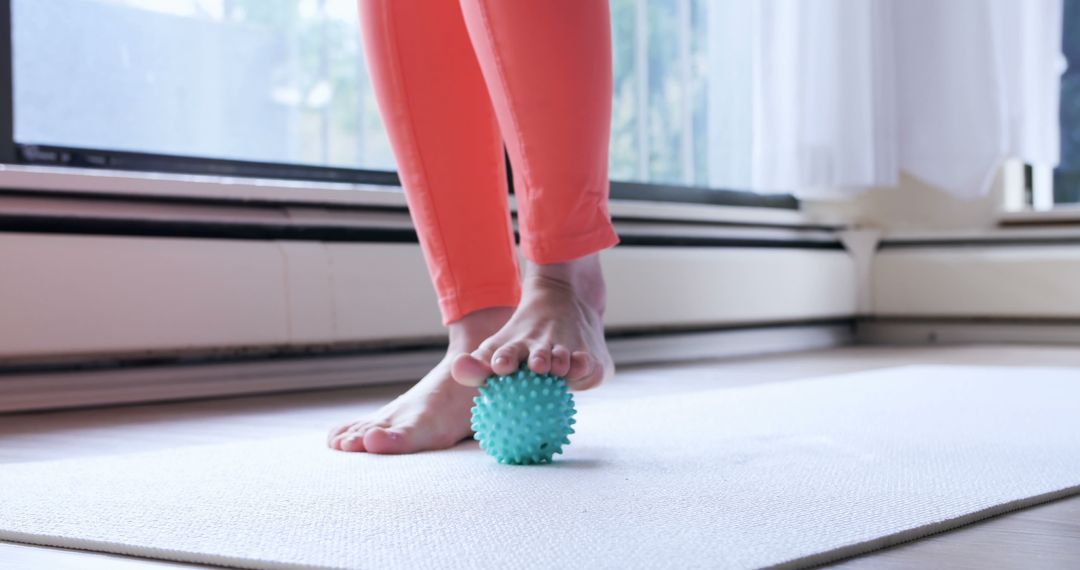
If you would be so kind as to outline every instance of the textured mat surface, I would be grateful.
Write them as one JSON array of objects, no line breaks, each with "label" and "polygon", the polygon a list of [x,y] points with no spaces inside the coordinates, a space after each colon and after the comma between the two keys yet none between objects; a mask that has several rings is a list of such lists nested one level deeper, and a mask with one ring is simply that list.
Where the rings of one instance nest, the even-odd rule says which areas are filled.
[{"label": "textured mat surface", "polygon": [[803,566],[856,554],[1080,490],[1080,373],[1074,369],[923,367],[889,369],[821,379],[580,406],[578,431],[564,458],[551,466],[513,467],[497,464],[470,443],[449,451],[397,458],[337,453],[322,448],[322,434],[257,442],[185,448],[173,451],[7,465],[0,468],[0,539],[252,568],[715,567]]}]

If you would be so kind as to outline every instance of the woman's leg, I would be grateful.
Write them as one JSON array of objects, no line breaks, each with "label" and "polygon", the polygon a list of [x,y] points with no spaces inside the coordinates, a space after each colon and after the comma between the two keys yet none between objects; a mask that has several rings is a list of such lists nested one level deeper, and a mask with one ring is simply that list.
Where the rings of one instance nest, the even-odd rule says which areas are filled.
[{"label": "woman's leg", "polygon": [[477,350],[454,361],[455,379],[473,386],[493,371],[504,375],[525,361],[534,371],[564,374],[576,389],[590,388],[614,373],[604,340],[602,321],[605,293],[597,252],[618,243],[608,212],[608,155],[612,90],[611,34],[608,0],[550,0],[538,1],[460,0],[465,18],[513,165],[523,252],[527,259],[523,297],[510,322]]},{"label": "woman's leg", "polygon": [[407,200],[451,339],[447,358],[408,392],[372,416],[340,426],[331,432],[329,445],[340,450],[397,453],[447,447],[469,435],[469,409],[476,390],[452,382],[449,369],[451,356],[471,351],[506,322],[521,294],[508,207],[503,145],[492,106],[457,0],[409,2],[402,0],[360,0],[364,49],[380,108],[398,164]]},{"label": "woman's leg", "polygon": [[382,117],[388,132],[411,213],[438,297],[445,325],[477,309],[497,306],[516,307],[520,291],[508,204],[503,146],[492,104],[456,0],[403,1],[399,0],[360,0],[363,44]]}]

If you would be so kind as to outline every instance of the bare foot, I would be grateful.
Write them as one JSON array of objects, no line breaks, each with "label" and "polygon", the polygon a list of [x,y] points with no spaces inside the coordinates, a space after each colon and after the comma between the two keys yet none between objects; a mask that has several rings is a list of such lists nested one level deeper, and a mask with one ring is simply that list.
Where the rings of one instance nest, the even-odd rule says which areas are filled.
[{"label": "bare foot", "polygon": [[377,412],[360,420],[340,425],[331,431],[328,438],[329,447],[343,451],[397,454],[448,448],[471,435],[470,423],[472,400],[477,394],[477,389],[454,382],[450,374],[451,362],[455,356],[475,349],[481,342],[506,323],[512,313],[511,308],[490,308],[471,313],[449,325],[450,341],[447,356],[413,387]]},{"label": "bare foot", "polygon": [[525,361],[531,370],[565,377],[571,389],[582,390],[594,387],[614,375],[614,366],[604,339],[603,322],[606,294],[598,255],[594,254],[564,264],[542,265],[529,263],[526,268],[521,302],[507,323],[471,353],[458,356],[452,363],[452,374],[457,381],[467,386],[479,386],[492,373],[503,375],[511,373]]}]

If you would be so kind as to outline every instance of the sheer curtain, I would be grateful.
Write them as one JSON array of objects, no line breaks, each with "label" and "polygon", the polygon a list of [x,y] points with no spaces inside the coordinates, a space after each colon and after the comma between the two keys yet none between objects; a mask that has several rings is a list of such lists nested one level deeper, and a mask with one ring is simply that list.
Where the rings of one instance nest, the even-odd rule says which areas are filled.
[{"label": "sheer curtain", "polygon": [[710,86],[708,90],[709,182],[714,186],[751,189],[762,192],[792,192],[810,198],[847,194],[862,188],[895,184],[902,170],[961,197],[985,193],[1000,162],[1011,155],[1036,164],[1054,165],[1058,158],[1058,100],[1061,65],[1061,0],[756,0],[718,0],[708,4],[707,38]]}]

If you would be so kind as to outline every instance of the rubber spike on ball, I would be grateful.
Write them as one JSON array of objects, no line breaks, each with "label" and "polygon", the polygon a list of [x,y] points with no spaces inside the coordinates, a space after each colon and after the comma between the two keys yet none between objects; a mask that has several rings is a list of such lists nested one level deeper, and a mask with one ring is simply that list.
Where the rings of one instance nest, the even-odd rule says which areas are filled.
[{"label": "rubber spike on ball", "polygon": [[492,375],[487,379],[474,400],[472,411],[472,428],[482,449],[501,463],[521,465],[551,462],[554,455],[562,452],[563,447],[569,444],[568,436],[574,433],[573,428],[575,411],[573,396],[569,392],[564,378],[547,374],[537,374],[524,365],[517,371],[506,376]]}]

